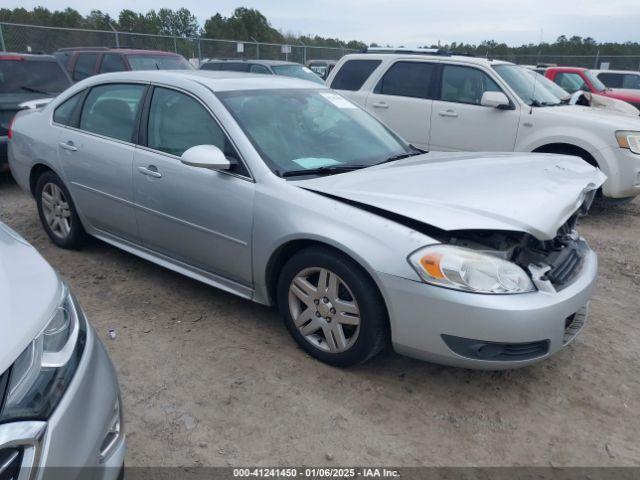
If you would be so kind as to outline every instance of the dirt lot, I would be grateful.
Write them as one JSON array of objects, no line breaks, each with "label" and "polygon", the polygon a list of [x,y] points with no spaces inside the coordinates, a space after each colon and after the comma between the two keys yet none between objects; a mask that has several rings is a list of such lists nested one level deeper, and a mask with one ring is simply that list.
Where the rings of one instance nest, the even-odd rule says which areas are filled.
[{"label": "dirt lot", "polygon": [[[601,268],[598,291],[593,299],[590,321],[581,336],[565,351],[534,367],[508,372],[481,372],[441,367],[387,353],[360,367],[340,371],[308,358],[298,349],[273,310],[240,299],[181,276],[96,241],[80,252],[64,251],[52,245],[40,225],[34,203],[6,174],[0,176],[0,219],[25,236],[68,281],[108,349],[119,373],[125,408],[129,447],[127,465],[414,465],[640,465],[640,294],[640,200],[618,207],[597,205],[580,228],[600,256]],[[115,329],[117,338],[109,339],[108,329]]]}]

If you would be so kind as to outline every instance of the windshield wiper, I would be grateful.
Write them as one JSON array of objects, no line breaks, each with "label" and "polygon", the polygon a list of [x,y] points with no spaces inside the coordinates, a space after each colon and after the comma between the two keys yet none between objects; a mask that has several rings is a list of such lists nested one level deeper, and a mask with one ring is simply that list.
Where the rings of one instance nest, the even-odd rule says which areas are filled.
[{"label": "windshield wiper", "polygon": [[286,171],[282,173],[282,177],[302,176],[309,175],[328,175],[347,172],[360,169],[368,167],[372,165],[340,165],[336,166],[326,166],[312,169],[296,170]]},{"label": "windshield wiper", "polygon": [[27,86],[21,86],[19,87],[22,91],[23,90],[34,93],[49,95],[52,93],[42,90]]},{"label": "windshield wiper", "polygon": [[405,152],[393,155],[380,162],[375,164],[375,165],[379,165],[392,162],[410,157],[422,154],[427,152],[425,152],[415,147],[411,147],[415,149],[415,151],[411,152]]}]

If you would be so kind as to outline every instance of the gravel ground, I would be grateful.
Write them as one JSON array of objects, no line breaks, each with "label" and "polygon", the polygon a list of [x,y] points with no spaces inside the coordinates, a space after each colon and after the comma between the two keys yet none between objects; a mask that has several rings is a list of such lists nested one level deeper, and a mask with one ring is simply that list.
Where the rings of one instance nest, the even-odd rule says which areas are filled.
[{"label": "gravel ground", "polygon": [[[504,372],[482,372],[443,367],[386,353],[357,368],[338,370],[314,361],[297,348],[274,311],[204,285],[94,240],[83,251],[67,251],[54,247],[41,228],[33,200],[18,189],[9,175],[0,175],[0,219],[25,236],[68,281],[108,349],[119,374],[125,409],[129,466],[262,465],[558,465],[640,465],[640,356],[640,252],[640,200],[619,207],[596,205],[580,229],[600,256],[601,271],[588,325],[572,345],[551,359],[529,368]],[[116,330],[116,339],[109,339],[108,329]]]}]

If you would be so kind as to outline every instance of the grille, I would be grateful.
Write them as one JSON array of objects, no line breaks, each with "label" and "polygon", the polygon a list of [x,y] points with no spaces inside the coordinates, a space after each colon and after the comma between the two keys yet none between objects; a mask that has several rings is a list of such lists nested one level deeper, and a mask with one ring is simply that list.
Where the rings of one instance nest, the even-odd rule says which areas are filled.
[{"label": "grille", "polygon": [[563,255],[558,257],[551,270],[548,271],[546,275],[549,280],[555,285],[563,285],[571,279],[576,269],[581,263],[582,258],[577,249],[571,248],[565,251],[567,252]]},{"label": "grille", "polygon": [[17,448],[0,449],[0,480],[17,480],[20,472],[22,457],[22,450]]},{"label": "grille", "polygon": [[450,349],[459,355],[468,358],[480,360],[501,361],[520,361],[529,360],[543,356],[547,354],[549,349],[549,340],[544,340],[522,343],[511,343],[493,342],[470,339],[443,334],[442,338]]},{"label": "grille", "polygon": [[586,321],[588,314],[588,305],[586,305],[577,312],[571,315],[565,319],[565,328],[563,338],[563,344],[565,345],[575,338],[576,336],[583,327]]}]

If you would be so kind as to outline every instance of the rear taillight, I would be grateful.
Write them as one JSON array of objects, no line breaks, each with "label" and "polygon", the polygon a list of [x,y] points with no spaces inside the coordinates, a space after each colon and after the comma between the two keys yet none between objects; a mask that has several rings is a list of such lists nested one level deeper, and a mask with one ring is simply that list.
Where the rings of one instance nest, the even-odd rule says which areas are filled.
[{"label": "rear taillight", "polygon": [[12,131],[15,120],[16,117],[14,116],[11,120],[9,124],[7,135],[8,139],[11,140],[13,136],[13,135]]}]

